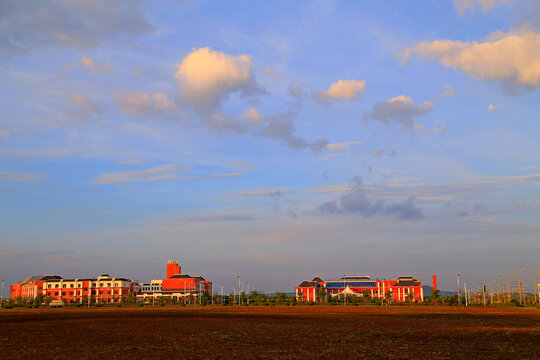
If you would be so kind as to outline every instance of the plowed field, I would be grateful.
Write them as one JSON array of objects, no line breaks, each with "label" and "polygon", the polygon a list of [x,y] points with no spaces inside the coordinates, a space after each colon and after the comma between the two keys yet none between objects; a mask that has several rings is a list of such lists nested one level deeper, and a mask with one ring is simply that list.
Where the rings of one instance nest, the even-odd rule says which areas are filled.
[{"label": "plowed field", "polygon": [[150,308],[115,308],[13,309],[0,311],[0,358],[81,359],[144,359],[157,358],[180,359],[308,359],[404,358],[421,359],[540,359],[540,311],[535,309],[508,308],[409,306],[382,307],[360,306],[329,306],[209,307],[170,307]]}]

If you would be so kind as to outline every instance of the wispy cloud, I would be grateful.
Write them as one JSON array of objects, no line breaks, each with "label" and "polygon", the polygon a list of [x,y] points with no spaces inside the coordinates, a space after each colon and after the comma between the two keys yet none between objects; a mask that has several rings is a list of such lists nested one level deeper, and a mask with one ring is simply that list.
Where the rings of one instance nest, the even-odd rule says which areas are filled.
[{"label": "wispy cloud", "polygon": [[218,212],[214,213],[211,213],[192,216],[187,216],[171,219],[175,222],[181,222],[179,223],[188,222],[228,222],[249,221],[258,220],[259,218],[251,214],[245,213],[235,213]]},{"label": "wispy cloud", "polygon": [[76,155],[79,153],[79,149],[67,148],[61,149],[48,149],[33,151],[10,152],[0,153],[0,156],[4,157],[25,158],[51,158],[68,157]]},{"label": "wispy cloud", "polygon": [[355,145],[362,144],[362,141],[347,141],[349,142],[333,143],[327,145],[327,149],[330,151],[339,151],[347,149]]},{"label": "wispy cloud", "polygon": [[6,181],[8,182],[19,183],[36,182],[41,181],[44,177],[44,175],[39,173],[14,172],[10,172],[0,171],[0,181]]},{"label": "wispy cloud", "polygon": [[221,195],[219,195],[216,197],[228,200],[248,200],[260,198],[280,196],[284,194],[289,194],[295,191],[287,189],[271,188],[259,188],[255,189],[236,193]]},{"label": "wispy cloud", "polygon": [[181,175],[190,172],[191,168],[174,164],[166,164],[150,168],[137,170],[124,171],[108,173],[100,175],[91,183],[97,185],[131,183],[142,182],[165,181],[199,180],[226,178],[232,177],[245,176],[245,173],[232,172],[228,173],[218,173],[195,175]]},{"label": "wispy cloud", "polygon": [[68,70],[72,68],[83,68],[93,75],[106,74],[110,74],[114,73],[114,69],[111,65],[104,62],[99,62],[91,58],[86,56],[82,56],[80,61],[75,63],[64,65],[59,71],[64,71]]},{"label": "wispy cloud", "polygon": [[54,215],[77,215],[96,214],[101,214],[112,213],[112,211],[106,210],[79,210],[76,209],[72,210],[57,210],[49,212],[49,214]]}]

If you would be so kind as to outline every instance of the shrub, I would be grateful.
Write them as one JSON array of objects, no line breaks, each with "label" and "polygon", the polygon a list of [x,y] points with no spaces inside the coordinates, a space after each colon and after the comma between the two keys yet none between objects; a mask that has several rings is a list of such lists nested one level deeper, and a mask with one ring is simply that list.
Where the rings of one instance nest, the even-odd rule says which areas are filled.
[{"label": "shrub", "polygon": [[115,307],[122,307],[122,304],[115,304]]}]

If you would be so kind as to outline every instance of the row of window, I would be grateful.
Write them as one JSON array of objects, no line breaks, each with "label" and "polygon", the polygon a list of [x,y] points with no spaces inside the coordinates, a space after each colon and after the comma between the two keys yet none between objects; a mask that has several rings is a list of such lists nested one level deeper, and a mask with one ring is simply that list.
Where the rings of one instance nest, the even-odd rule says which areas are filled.
[{"label": "row of window", "polygon": [[[89,286],[96,287],[111,287],[111,283],[93,283]],[[59,284],[54,284],[54,286],[53,288],[53,284],[47,284],[46,288],[50,288],[48,289],[55,288],[59,288]],[[113,282],[113,286],[119,287],[120,285],[121,287],[121,283],[116,283],[116,286]],[[62,284],[62,288],[68,288],[67,284]],[[69,288],[74,288],[74,284],[70,283],[72,284],[69,284]],[[83,285],[81,284],[77,284],[77,287],[79,288]]]},{"label": "row of window", "polygon": [[355,288],[373,288],[377,287],[376,282],[372,281],[364,282],[363,280],[362,282],[356,281],[339,281],[337,282],[327,282],[326,285],[327,288],[343,288],[347,286]]},{"label": "row of window", "polygon": [[[57,292],[59,291],[49,291],[48,295],[51,296],[72,296],[77,295],[77,293],[72,291],[68,292],[66,291]],[[118,291],[96,291],[92,290],[89,295],[118,295],[121,293]],[[82,292],[79,292],[79,296],[83,296]]]}]

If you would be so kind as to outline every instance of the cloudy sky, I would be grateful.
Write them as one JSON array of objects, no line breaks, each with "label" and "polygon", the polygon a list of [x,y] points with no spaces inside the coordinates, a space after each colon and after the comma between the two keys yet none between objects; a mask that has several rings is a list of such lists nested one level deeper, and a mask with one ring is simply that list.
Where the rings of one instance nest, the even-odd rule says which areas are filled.
[{"label": "cloudy sky", "polygon": [[347,274],[368,274],[377,279],[411,274],[431,285],[431,274],[437,274],[442,289],[454,289],[457,272],[472,286],[526,267],[537,269],[540,243],[540,0],[326,1],[29,1],[8,0],[0,2],[0,274],[10,284],[30,275],[52,273],[70,277],[110,274],[145,281],[163,276],[167,259],[178,259],[184,272],[202,275],[230,292],[238,274],[254,289],[291,291],[300,281],[318,275],[329,280]]}]

